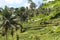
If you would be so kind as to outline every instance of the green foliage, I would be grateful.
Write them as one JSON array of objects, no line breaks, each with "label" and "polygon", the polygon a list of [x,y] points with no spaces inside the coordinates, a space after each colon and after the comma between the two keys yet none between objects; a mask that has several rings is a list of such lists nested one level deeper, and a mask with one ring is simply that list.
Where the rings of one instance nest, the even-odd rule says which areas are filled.
[{"label": "green foliage", "polygon": [[[12,9],[7,7],[6,5],[5,8],[0,10],[0,20],[1,18],[0,23],[0,32],[1,36],[0,34],[0,40],[5,40],[3,39],[10,40],[60,40],[60,0],[51,1],[47,3],[43,3],[43,4],[39,6],[41,7],[36,8],[36,4],[31,0],[29,0],[30,5],[30,9],[29,10],[27,6],[27,8],[23,7],[17,8],[12,8]],[[21,30],[22,33],[20,33]]]}]

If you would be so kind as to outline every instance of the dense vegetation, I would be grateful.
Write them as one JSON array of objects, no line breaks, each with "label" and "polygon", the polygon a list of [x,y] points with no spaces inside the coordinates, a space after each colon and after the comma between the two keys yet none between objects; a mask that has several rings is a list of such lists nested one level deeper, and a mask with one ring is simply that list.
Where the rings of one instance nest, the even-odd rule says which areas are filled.
[{"label": "dense vegetation", "polygon": [[[28,0],[28,3],[30,3],[30,8],[26,7],[27,8],[23,7],[17,8],[12,7],[10,8],[6,6],[4,7],[6,8],[0,8],[0,40],[60,40],[60,0],[50,1],[47,3],[43,3],[37,8],[35,7],[37,7],[35,3],[31,0]],[[47,0],[43,0],[45,1]]]}]

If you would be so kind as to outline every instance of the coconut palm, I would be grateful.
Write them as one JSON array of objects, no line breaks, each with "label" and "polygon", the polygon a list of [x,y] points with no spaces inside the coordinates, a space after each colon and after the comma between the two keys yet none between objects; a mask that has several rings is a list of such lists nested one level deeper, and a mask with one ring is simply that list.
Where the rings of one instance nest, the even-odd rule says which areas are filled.
[{"label": "coconut palm", "polygon": [[[3,36],[6,35],[6,40],[8,40],[7,37],[8,30],[12,30],[11,33],[12,37],[13,35],[13,29],[16,29],[17,32],[18,28],[20,28],[21,32],[22,32],[23,27],[22,26],[19,22],[18,24],[17,18],[17,17],[16,13],[14,16],[13,14],[9,12],[9,9],[6,5],[5,7],[1,14],[2,14],[2,20],[1,18],[2,22],[0,26],[0,28],[3,28],[1,29],[5,32],[2,33]],[[20,26],[18,27],[17,25],[18,25]],[[13,26],[12,27],[12,25],[13,25]],[[4,29],[5,30],[3,30],[3,29]]]}]

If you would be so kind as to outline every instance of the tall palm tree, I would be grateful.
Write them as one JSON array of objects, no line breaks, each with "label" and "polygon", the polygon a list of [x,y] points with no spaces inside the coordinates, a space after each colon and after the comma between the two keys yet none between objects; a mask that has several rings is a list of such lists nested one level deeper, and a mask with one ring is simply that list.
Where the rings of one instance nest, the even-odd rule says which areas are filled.
[{"label": "tall palm tree", "polygon": [[[12,29],[11,33],[12,31],[11,35],[13,36],[13,29],[15,28],[17,32],[18,28],[20,28],[21,32],[22,32],[23,27],[22,26],[20,23],[19,24],[16,18],[17,18],[17,15],[12,16],[14,15],[13,14],[9,12],[9,9],[6,5],[4,9],[2,12],[2,22],[0,26],[1,29],[1,26],[3,31],[4,31],[3,34],[4,35],[6,35],[6,40],[8,40],[7,35],[9,29],[10,31]],[[18,24],[19,26],[20,27],[17,26]],[[13,25],[13,26],[12,27],[12,25]],[[4,30],[3,30],[3,29],[4,29]]]},{"label": "tall palm tree", "polygon": [[36,5],[32,0],[28,0],[28,2],[30,5],[30,9],[31,13],[30,13],[32,17],[35,16],[36,16],[35,9],[36,11]]}]

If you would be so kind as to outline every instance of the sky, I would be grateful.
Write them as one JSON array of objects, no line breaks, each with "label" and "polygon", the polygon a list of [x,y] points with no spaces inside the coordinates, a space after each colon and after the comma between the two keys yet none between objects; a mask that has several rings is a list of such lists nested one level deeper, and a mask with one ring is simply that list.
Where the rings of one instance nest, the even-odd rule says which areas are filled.
[{"label": "sky", "polygon": [[[0,7],[4,7],[6,5],[9,7],[19,7],[24,6],[25,7],[30,5],[28,2],[28,0],[0,0]],[[38,7],[39,2],[40,3],[42,3],[42,0],[33,0],[33,2],[35,2]]]},{"label": "sky", "polygon": [[[25,7],[30,5],[28,2],[28,0],[0,0],[0,7],[2,7],[2,8],[6,5],[9,7],[20,7],[24,6]],[[44,1],[42,0],[32,0],[35,4],[36,2],[37,7],[38,6]]]}]

